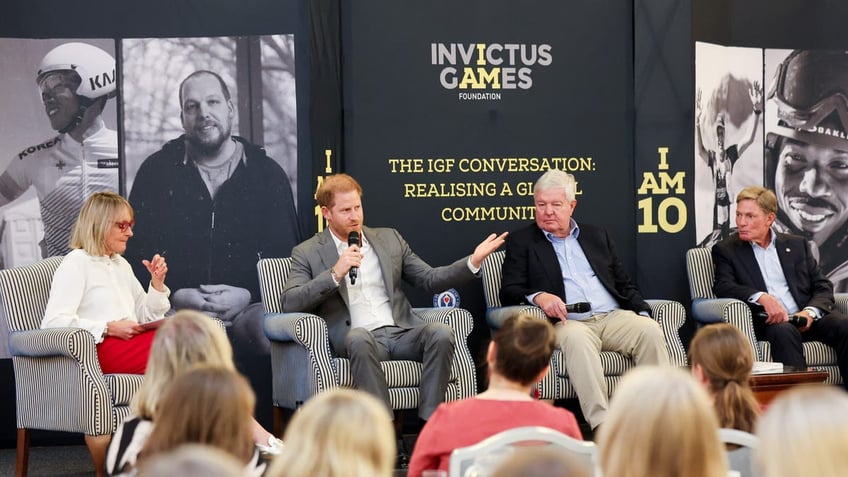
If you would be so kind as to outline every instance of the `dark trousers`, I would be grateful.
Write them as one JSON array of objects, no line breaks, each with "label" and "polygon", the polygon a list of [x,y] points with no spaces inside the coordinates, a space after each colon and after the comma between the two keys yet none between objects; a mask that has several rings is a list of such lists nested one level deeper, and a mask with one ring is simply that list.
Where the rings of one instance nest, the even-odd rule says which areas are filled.
[{"label": "dark trousers", "polygon": [[410,360],[422,362],[422,374],[419,386],[419,400],[418,415],[423,419],[428,419],[438,405],[443,401],[449,380],[451,366],[455,345],[452,329],[447,325],[440,323],[428,323],[408,329],[395,326],[388,326],[369,331],[363,328],[352,328],[345,338],[346,355],[351,361],[351,373],[357,387],[379,398],[391,410],[386,377],[380,365],[380,361],[393,360]]},{"label": "dark trousers", "polygon": [[755,319],[755,332],[758,339],[767,341],[771,343],[772,356],[775,361],[788,365],[806,369],[806,363],[802,343],[806,341],[820,341],[834,349],[837,356],[837,362],[843,381],[843,386],[848,388],[848,317],[839,312],[832,312],[813,322],[809,330],[802,333],[794,326],[788,323],[768,325],[762,320]]}]

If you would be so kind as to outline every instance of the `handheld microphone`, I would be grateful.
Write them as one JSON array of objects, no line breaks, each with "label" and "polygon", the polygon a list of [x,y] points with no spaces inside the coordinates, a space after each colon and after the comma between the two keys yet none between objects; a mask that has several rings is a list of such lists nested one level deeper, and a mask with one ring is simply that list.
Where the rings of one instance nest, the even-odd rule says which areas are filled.
[{"label": "handheld microphone", "polygon": [[[796,314],[792,314],[794,315],[789,315],[788,323],[789,323],[799,328],[806,326],[807,321],[806,317]],[[759,311],[754,314],[754,316],[760,319],[764,320],[768,318],[768,314],[764,311]]]},{"label": "handheld microphone", "polygon": [[[360,240],[359,233],[355,231],[351,231],[348,236],[348,245],[351,246],[355,245],[360,246]],[[358,267],[351,267],[349,270],[349,276],[351,285],[355,284],[358,272]]]},{"label": "handheld microphone", "polygon": [[806,317],[796,314],[794,314],[789,316],[789,318],[788,322],[796,327],[800,328],[805,326],[807,325],[807,321]]},{"label": "handheld microphone", "polygon": [[568,313],[585,313],[591,311],[591,303],[587,302],[577,302],[579,303],[567,304],[565,305]]}]

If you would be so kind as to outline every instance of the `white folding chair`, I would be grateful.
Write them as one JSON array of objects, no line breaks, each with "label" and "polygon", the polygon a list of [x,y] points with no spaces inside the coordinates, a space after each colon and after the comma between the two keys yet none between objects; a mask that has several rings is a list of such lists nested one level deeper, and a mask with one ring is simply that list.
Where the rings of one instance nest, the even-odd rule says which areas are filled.
[{"label": "white folding chair", "polygon": [[726,445],[734,445],[740,447],[727,451],[729,469],[738,472],[740,477],[756,477],[758,474],[754,471],[752,463],[752,451],[756,449],[759,441],[757,436],[747,432],[735,429],[721,428],[718,432],[720,440]]},{"label": "white folding chair", "polygon": [[586,468],[594,471],[596,463],[596,445],[592,442],[578,440],[553,429],[540,426],[528,426],[510,429],[491,436],[476,444],[469,446],[455,449],[450,456],[449,477],[487,477],[494,471],[498,464],[512,452],[515,447],[522,445],[546,445],[559,447],[580,462],[584,464]]}]

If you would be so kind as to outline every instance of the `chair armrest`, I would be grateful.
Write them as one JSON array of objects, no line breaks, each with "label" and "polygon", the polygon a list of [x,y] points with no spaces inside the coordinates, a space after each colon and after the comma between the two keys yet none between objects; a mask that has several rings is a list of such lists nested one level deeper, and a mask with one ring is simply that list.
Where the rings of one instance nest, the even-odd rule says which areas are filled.
[{"label": "chair armrest", "polygon": [[701,298],[692,302],[692,316],[701,324],[708,324],[726,322],[738,328],[747,338],[754,354],[755,360],[763,360],[759,347],[758,341],[754,332],[753,320],[750,308],[746,303],[740,300],[731,298],[715,298],[705,299]]},{"label": "chair armrest", "polygon": [[686,316],[685,308],[678,302],[670,300],[653,299],[645,300],[651,308],[652,316],[660,325],[663,331],[666,347],[671,365],[679,367],[686,366],[687,362],[687,356],[680,336],[679,331],[685,322]]},{"label": "chair armrest", "polygon": [[836,307],[837,311],[838,310],[844,314],[848,315],[848,293],[835,293],[834,295]]},{"label": "chair armrest", "polygon": [[444,323],[451,327],[455,343],[455,351],[452,364],[452,372],[457,378],[458,393],[455,397],[461,399],[477,395],[476,368],[468,344],[468,338],[474,326],[474,319],[470,312],[462,308],[414,308],[413,313],[425,321],[432,323]]},{"label": "chair armrest", "polygon": [[93,335],[86,330],[79,328],[52,328],[48,329],[24,330],[12,332],[9,337],[10,354],[15,357],[40,357],[65,356],[81,362],[85,359],[96,359],[96,349]]},{"label": "chair armrest", "polygon": [[285,342],[293,342],[312,350],[329,346],[329,336],[326,321],[314,314],[299,312],[291,313],[265,313],[264,326],[265,335],[272,341]]},{"label": "chair armrest", "polygon": [[513,306],[506,306],[502,307],[488,308],[486,312],[486,318],[488,326],[492,332],[500,329],[506,319],[512,316],[524,313],[547,321],[547,317],[542,309],[534,305],[517,305]]},{"label": "chair armrest", "polygon": [[462,308],[445,307],[443,308],[414,308],[413,313],[424,321],[438,323],[444,323],[451,327],[455,332],[456,338],[466,340],[473,329],[474,324],[473,316],[466,310]]},{"label": "chair armrest", "polygon": [[728,314],[732,314],[745,313],[746,309],[750,315],[749,307],[740,300],[732,298],[700,298],[693,301],[692,306],[692,314],[694,319],[700,324],[707,324],[727,322],[727,318]]}]

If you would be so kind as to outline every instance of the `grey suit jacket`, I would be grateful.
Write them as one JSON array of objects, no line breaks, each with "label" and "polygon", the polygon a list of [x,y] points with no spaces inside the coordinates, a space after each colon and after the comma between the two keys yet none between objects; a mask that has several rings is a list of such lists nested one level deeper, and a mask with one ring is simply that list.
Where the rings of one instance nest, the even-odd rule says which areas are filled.
[{"label": "grey suit jacket", "polygon": [[[292,269],[282,293],[282,307],[285,312],[310,312],[322,317],[328,324],[331,345],[337,354],[346,356],[344,342],[351,325],[348,303],[347,279],[336,286],[329,269],[337,262],[339,255],[329,229],[325,230],[295,247],[292,252]],[[402,280],[416,287],[435,293],[460,284],[475,277],[467,266],[467,256],[447,266],[433,268],[417,256],[395,229],[363,227],[363,234],[374,250],[379,260],[383,278],[386,285],[395,322],[399,327],[410,328],[424,322],[412,313],[412,308],[402,289]]]}]

